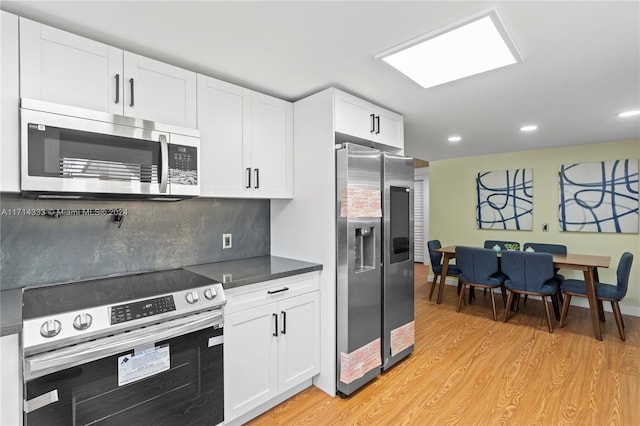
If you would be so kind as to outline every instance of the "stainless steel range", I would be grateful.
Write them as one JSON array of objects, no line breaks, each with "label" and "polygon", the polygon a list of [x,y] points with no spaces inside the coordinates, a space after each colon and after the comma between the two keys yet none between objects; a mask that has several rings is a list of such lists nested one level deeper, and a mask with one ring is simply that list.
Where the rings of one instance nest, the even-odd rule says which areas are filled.
[{"label": "stainless steel range", "polygon": [[134,424],[138,425],[213,424],[223,423],[223,316],[222,309],[226,302],[222,284],[183,269],[165,271],[139,274],[44,287],[26,288],[24,292],[23,326],[25,400],[25,425],[41,425]]}]

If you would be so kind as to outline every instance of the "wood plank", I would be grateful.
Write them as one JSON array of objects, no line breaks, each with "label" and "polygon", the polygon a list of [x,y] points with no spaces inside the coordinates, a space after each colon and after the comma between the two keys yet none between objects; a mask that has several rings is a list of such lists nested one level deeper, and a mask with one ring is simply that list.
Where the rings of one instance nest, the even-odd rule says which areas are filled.
[{"label": "wood plank", "polygon": [[[490,318],[490,299],[479,294],[474,302],[456,313],[456,286],[445,286],[442,305],[428,300],[427,266],[416,264],[415,282],[416,344],[412,355],[347,399],[330,397],[314,386],[253,420],[249,425],[351,425],[494,424],[633,425],[640,423],[640,318],[624,316],[627,338],[625,343],[619,339],[612,312],[607,312],[603,330],[603,341],[593,340],[590,314],[587,308],[571,307],[565,328],[559,329],[555,322],[553,334],[548,333],[541,301],[531,299],[511,315],[507,323],[495,322]],[[499,317],[504,306],[498,301]]]}]

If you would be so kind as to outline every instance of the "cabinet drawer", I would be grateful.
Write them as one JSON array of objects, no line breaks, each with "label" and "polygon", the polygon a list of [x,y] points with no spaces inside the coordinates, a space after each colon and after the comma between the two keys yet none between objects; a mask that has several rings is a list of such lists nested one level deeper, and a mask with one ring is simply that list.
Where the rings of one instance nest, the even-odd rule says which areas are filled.
[{"label": "cabinet drawer", "polygon": [[320,272],[316,271],[284,278],[257,283],[236,288],[226,289],[225,294],[227,298],[227,304],[225,308],[225,314],[230,314],[266,304],[283,300],[313,291],[319,289],[319,276]]}]

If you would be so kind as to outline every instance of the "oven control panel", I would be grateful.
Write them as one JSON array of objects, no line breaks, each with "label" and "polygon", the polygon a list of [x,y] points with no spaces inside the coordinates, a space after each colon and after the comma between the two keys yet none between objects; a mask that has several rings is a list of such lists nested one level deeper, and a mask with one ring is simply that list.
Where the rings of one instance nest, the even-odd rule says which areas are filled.
[{"label": "oven control panel", "polygon": [[65,312],[50,316],[27,319],[23,321],[23,345],[25,355],[48,350],[87,340],[133,329],[161,321],[166,321],[200,311],[221,308],[227,303],[222,284],[215,283],[209,285],[188,290],[162,294],[152,298],[124,301],[118,304],[97,306],[76,311]]},{"label": "oven control panel", "polygon": [[155,315],[177,310],[172,294],[166,296],[113,306],[111,309],[111,325]]}]

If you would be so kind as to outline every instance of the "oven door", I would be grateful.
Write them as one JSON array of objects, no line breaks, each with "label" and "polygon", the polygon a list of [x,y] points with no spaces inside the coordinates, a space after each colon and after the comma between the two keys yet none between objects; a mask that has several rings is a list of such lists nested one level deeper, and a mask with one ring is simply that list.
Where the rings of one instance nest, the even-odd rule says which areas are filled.
[{"label": "oven door", "polygon": [[211,311],[121,334],[25,358],[25,426],[39,425],[185,425],[218,424],[223,422],[223,333],[221,313]]}]

